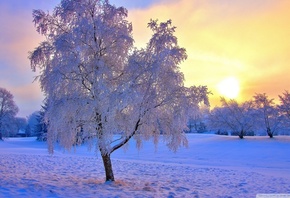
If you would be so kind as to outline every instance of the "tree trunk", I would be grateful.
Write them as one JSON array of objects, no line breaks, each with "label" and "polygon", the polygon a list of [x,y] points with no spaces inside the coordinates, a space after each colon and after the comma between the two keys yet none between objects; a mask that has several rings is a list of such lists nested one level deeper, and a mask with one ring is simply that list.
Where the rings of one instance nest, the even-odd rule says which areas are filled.
[{"label": "tree trunk", "polygon": [[110,157],[110,154],[105,154],[103,155],[102,153],[102,158],[105,170],[106,178],[106,182],[111,181],[115,181],[113,172],[112,165]]},{"label": "tree trunk", "polygon": [[273,134],[270,128],[268,126],[267,129],[267,133],[270,138],[273,138]]},{"label": "tree trunk", "polygon": [[242,139],[244,138],[244,131],[242,129],[239,135],[239,138]]}]

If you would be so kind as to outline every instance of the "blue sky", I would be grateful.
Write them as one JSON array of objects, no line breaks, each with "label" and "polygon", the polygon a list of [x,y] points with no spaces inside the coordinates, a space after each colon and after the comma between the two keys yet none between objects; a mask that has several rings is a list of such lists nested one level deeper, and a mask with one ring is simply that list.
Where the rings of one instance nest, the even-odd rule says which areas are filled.
[{"label": "blue sky", "polygon": [[[112,4],[128,8],[129,12],[128,20],[133,23],[133,34],[136,46],[141,47],[147,43],[151,33],[147,28],[147,24],[151,18],[163,21],[172,19],[173,25],[177,27],[176,32],[180,46],[185,47],[189,58],[180,66],[185,76],[185,85],[207,85],[213,94],[210,99],[213,107],[218,103],[219,97],[227,90],[238,89],[231,87],[227,87],[226,79],[235,79],[239,87],[237,100],[248,100],[256,93],[266,93],[272,98],[276,97],[285,90],[289,90],[290,81],[289,76],[290,64],[290,28],[289,24],[290,12],[290,1],[286,0],[201,0],[160,0],[156,1],[150,0],[111,0]],[[33,50],[43,39],[36,31],[32,22],[32,9],[52,10],[60,1],[56,0],[0,0],[0,87],[5,88],[13,94],[16,103],[20,109],[18,116],[25,117],[40,109],[43,98],[38,82],[33,82],[34,77],[38,74],[31,71],[27,53]]]},{"label": "blue sky", "polygon": [[41,38],[36,32],[32,22],[32,9],[39,7],[44,9],[53,7],[52,2],[56,2],[58,1],[32,0],[23,1],[11,0],[0,0],[0,25],[1,29],[0,34],[0,86],[6,89],[12,93],[17,106],[20,108],[19,116],[25,117],[30,115],[34,111],[38,110],[43,99],[40,89],[37,83],[32,83],[36,74],[31,72],[28,56],[28,51],[32,50],[39,43]]},{"label": "blue sky", "polygon": [[[35,111],[40,109],[40,105],[42,104],[43,96],[40,90],[38,82],[32,82],[37,73],[33,73],[30,68],[28,57],[28,52],[33,50],[43,38],[37,33],[32,22],[32,10],[37,9],[48,10],[50,11],[61,1],[57,0],[1,0],[0,3],[0,50],[0,86],[8,90],[14,95],[14,99],[17,105],[20,109],[18,116],[26,117]],[[110,1],[120,7],[123,3],[128,8],[140,8],[149,6],[152,1],[147,1],[139,0],[129,3],[125,0]]]}]

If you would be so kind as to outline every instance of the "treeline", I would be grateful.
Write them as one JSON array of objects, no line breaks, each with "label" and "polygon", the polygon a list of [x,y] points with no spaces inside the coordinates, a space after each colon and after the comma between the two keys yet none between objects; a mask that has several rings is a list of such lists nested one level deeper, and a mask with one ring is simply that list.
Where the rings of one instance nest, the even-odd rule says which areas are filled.
[{"label": "treeline", "polygon": [[39,111],[35,112],[26,118],[18,117],[16,116],[19,110],[19,109],[14,100],[14,96],[7,90],[3,88],[0,88],[0,140],[9,137],[25,137],[36,136],[41,138],[46,131],[45,125],[43,121],[44,110]]},{"label": "treeline", "polygon": [[[260,94],[255,94],[251,100],[239,102],[233,99],[227,100],[221,96],[221,105],[210,110],[209,106],[203,106],[198,109],[193,117],[189,118],[187,133],[196,133],[213,132],[220,135],[232,135],[240,137],[241,139],[245,136],[256,136],[267,135],[271,138],[275,135],[290,135],[290,95],[289,91],[284,91],[279,97],[279,101],[277,104],[273,98],[269,98],[266,93]],[[6,137],[15,137],[20,136],[25,137],[36,136],[38,140],[46,141],[47,135],[47,127],[44,121],[44,116],[47,108],[45,104],[41,110],[35,112],[26,118],[15,117],[18,112],[18,108],[13,99],[13,95],[4,88],[0,88],[0,140]]]},{"label": "treeline", "polygon": [[3,137],[12,136],[16,136],[17,133],[24,127],[26,120],[21,118],[16,118],[16,114],[17,114],[19,110],[13,99],[14,98],[12,94],[4,88],[0,88],[0,140],[3,140]]},{"label": "treeline", "polygon": [[233,99],[227,100],[221,96],[221,106],[216,107],[211,110],[207,107],[205,108],[201,108],[194,118],[190,118],[188,125],[189,129],[189,132],[200,132],[213,131],[217,134],[224,135],[238,135],[241,139],[248,135],[267,135],[271,138],[275,135],[290,135],[290,95],[289,91],[284,91],[279,97],[279,103],[275,103],[274,99],[268,97],[266,93],[260,94],[261,93],[255,94],[251,100],[245,101],[240,103],[236,100]]}]

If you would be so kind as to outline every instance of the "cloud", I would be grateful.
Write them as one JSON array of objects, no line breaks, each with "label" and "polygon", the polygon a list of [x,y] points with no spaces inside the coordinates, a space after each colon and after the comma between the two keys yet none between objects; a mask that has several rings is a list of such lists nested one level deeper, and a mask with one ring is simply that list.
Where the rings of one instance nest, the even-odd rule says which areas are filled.
[{"label": "cloud", "polygon": [[27,84],[21,87],[17,87],[13,89],[13,93],[15,101],[20,110],[19,111],[18,116],[21,117],[25,117],[36,111],[41,109],[42,102],[44,98],[43,97],[40,91],[39,84],[37,83],[30,83],[32,84]]},{"label": "cloud", "polygon": [[12,15],[9,11],[4,9],[1,13],[0,21],[1,27],[1,31],[0,36],[1,40],[0,53],[1,60],[11,63],[15,69],[22,70],[25,68],[24,64],[29,66],[28,55],[28,51],[33,49],[40,42],[41,38],[36,32],[32,22],[32,17],[31,13],[20,13],[17,15]]},{"label": "cloud", "polygon": [[151,6],[156,3],[160,1],[156,0],[145,0],[147,1],[141,0],[136,0],[132,1],[124,0],[111,0],[110,3],[117,6],[121,6],[126,8],[129,9],[142,8],[146,8]]},{"label": "cloud", "polygon": [[288,37],[290,34],[290,27],[288,21],[290,17],[290,2],[286,0],[275,1],[271,0],[243,1],[233,1],[227,0],[213,1],[189,0],[180,0],[167,3],[161,3],[145,9],[135,9],[129,11],[129,20],[133,22],[134,37],[138,46],[144,46],[149,39],[151,34],[146,25],[150,18],[162,20],[172,19],[174,24],[177,28],[176,34],[179,40],[180,46],[187,48],[188,58],[181,67],[186,79],[185,85],[196,85],[203,84],[208,86],[214,94],[212,98],[216,104],[219,97],[219,94],[215,87],[220,81],[229,76],[235,76],[240,79],[241,87],[240,99],[248,99],[257,92],[268,93],[272,96],[280,94],[280,90],[287,89],[290,80],[288,76],[290,59],[289,55],[290,49],[290,41]]},{"label": "cloud", "polygon": [[[241,86],[241,99],[248,99],[256,93],[266,93],[273,97],[284,91],[289,86],[290,40],[290,27],[288,21],[290,17],[290,1],[286,0],[246,0],[242,1],[220,0],[210,0],[206,1],[200,0],[171,0],[145,1],[137,0],[129,5],[127,0],[118,1],[118,6],[127,3],[129,10],[129,19],[133,24],[133,35],[137,46],[145,46],[150,39],[151,33],[147,26],[151,18],[161,21],[172,19],[173,25],[177,26],[176,33],[180,46],[187,48],[188,59],[180,66],[186,77],[185,85],[207,85],[214,94],[211,101],[217,105],[219,94],[215,88],[218,83],[228,76],[234,76],[239,78]],[[43,96],[37,83],[32,84],[34,73],[31,72],[28,57],[28,52],[34,49],[42,39],[35,30],[32,21],[32,9],[39,8],[46,10],[53,8],[60,0],[29,0],[25,1],[13,0],[2,0],[0,4],[0,24],[1,28],[0,35],[0,85],[13,93],[21,111],[21,115],[28,115],[29,108],[37,110]]]},{"label": "cloud", "polygon": [[[0,35],[0,86],[11,92],[14,96],[16,104],[21,109],[18,115],[24,117],[30,114],[34,111],[40,109],[40,106],[43,96],[37,83],[32,83],[33,79],[36,74],[31,71],[28,56],[28,52],[34,49],[42,39],[37,33],[32,22],[32,9],[24,9],[22,10],[16,6],[12,10],[15,1],[8,2],[1,2],[0,7],[1,12],[0,15],[0,24],[1,28]],[[26,3],[30,4],[28,0]]]}]

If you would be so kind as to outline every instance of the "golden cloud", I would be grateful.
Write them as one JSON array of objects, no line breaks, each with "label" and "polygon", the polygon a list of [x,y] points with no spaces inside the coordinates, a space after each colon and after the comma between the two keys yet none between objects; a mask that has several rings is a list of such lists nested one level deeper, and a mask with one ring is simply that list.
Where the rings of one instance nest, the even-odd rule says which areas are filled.
[{"label": "golden cloud", "polygon": [[174,24],[177,28],[176,34],[179,40],[180,46],[187,48],[188,58],[181,67],[185,75],[186,85],[208,85],[214,94],[212,98],[215,104],[220,96],[215,87],[220,81],[229,76],[235,76],[240,80],[241,88],[240,99],[249,99],[256,93],[266,93],[273,97],[279,95],[283,90],[288,89],[290,81],[288,75],[290,58],[289,54],[290,50],[290,41],[287,36],[290,35],[289,17],[290,19],[290,1],[285,0],[273,1],[269,0],[252,2],[246,1],[241,2],[233,1],[219,1],[219,5],[214,1],[190,0],[181,0],[168,3],[161,3],[145,9],[137,9],[129,11],[129,19],[133,24],[134,37],[138,46],[144,46],[150,37],[150,31],[146,28],[150,18],[157,19],[164,21],[168,19],[172,19]]}]

